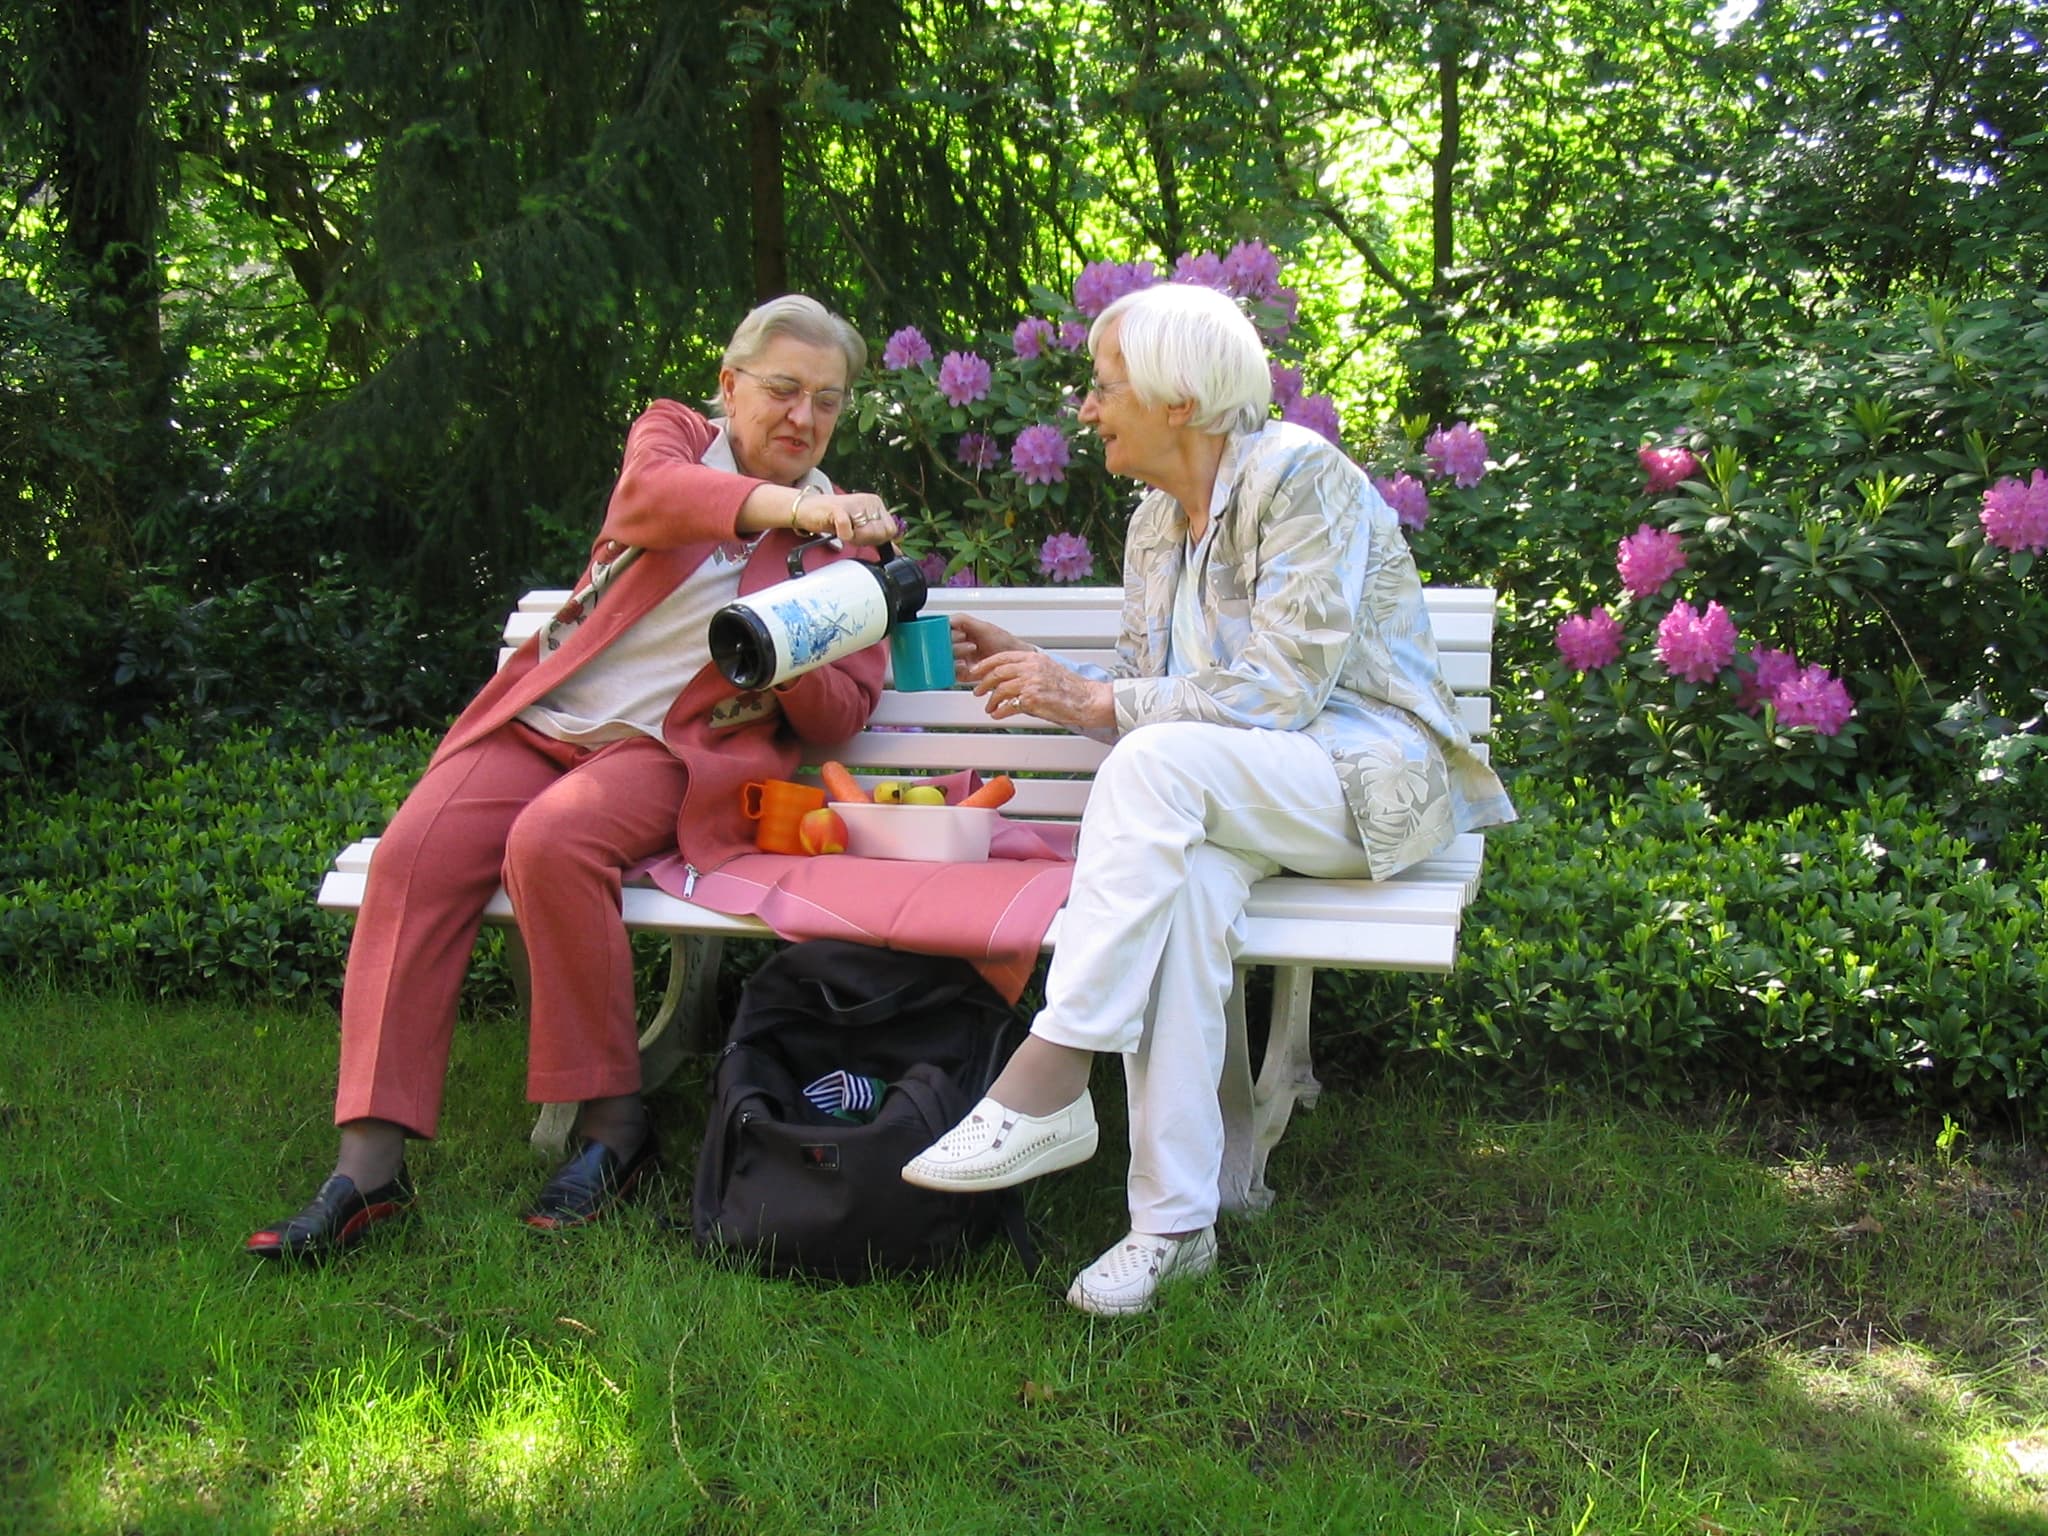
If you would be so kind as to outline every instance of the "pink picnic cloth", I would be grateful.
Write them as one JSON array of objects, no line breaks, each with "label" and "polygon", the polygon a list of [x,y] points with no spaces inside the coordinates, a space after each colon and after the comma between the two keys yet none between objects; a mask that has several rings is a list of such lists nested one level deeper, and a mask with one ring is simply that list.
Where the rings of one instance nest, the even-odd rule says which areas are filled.
[{"label": "pink picnic cloth", "polygon": [[692,882],[679,854],[654,861],[644,873],[666,892],[715,911],[759,917],[784,939],[837,938],[915,952],[954,955],[968,960],[1009,1001],[1015,1003],[1034,970],[1046,931],[1069,894],[1075,827],[999,819],[987,862],[945,863],[836,855],[821,857],[761,853],[742,855]]}]

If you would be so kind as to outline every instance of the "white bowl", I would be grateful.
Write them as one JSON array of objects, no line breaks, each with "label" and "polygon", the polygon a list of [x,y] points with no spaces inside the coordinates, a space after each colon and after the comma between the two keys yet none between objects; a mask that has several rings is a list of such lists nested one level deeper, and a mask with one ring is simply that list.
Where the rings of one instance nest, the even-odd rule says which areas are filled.
[{"label": "white bowl", "polygon": [[841,815],[847,829],[848,852],[859,857],[946,862],[985,862],[999,814],[995,808],[835,802],[830,807]]}]

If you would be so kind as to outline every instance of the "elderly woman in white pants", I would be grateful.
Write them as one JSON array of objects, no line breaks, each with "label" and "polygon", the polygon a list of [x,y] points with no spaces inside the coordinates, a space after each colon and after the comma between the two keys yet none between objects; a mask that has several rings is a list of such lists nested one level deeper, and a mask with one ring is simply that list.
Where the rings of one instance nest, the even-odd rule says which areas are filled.
[{"label": "elderly woman in white pants", "polygon": [[1163,1281],[1212,1269],[1224,1131],[1219,1099],[1227,1010],[1250,884],[1281,869],[1317,876],[1384,878],[1443,849],[1457,833],[1514,819],[1500,782],[1473,751],[1440,674],[1417,573],[1392,511],[1343,453],[1309,430],[1270,419],[1270,370],[1254,326],[1224,294],[1178,283],[1132,293],[1104,310],[1089,333],[1095,378],[1080,415],[1101,437],[1108,469],[1148,485],[1126,538],[1123,618],[1115,668],[1072,667],[979,619],[954,617],[956,657],[995,718],[1031,715],[1114,741],[1083,815],[1073,889],[1048,977],[1046,1007],[984,1100],[903,1171],[909,1183],[944,1190],[1000,1189],[1087,1160],[1099,1140],[1087,1079],[1096,1052],[1124,1056],[1130,1112],[1129,1233],[1074,1279],[1067,1301],[1086,1313],[1146,1311]]}]

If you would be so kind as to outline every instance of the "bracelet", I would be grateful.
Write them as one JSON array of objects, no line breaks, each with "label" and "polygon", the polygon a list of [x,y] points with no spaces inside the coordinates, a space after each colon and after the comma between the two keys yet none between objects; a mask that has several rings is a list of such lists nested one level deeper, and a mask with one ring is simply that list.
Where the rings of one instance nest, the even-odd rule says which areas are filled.
[{"label": "bracelet", "polygon": [[798,511],[806,497],[815,493],[815,486],[807,484],[799,488],[789,510],[789,528],[794,531],[801,531],[798,521]]}]

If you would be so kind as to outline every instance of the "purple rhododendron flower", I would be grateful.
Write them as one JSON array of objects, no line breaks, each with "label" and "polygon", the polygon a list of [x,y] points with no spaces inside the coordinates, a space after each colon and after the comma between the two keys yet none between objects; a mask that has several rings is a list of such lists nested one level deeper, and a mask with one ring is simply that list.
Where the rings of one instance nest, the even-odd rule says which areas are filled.
[{"label": "purple rhododendron flower", "polygon": [[1067,440],[1057,427],[1046,424],[1025,427],[1011,447],[1011,466],[1025,484],[1050,484],[1063,481],[1071,453]]},{"label": "purple rhododendron flower", "polygon": [[1699,460],[1688,448],[1682,447],[1660,449],[1646,446],[1638,450],[1638,459],[1646,475],[1645,495],[1658,495],[1696,476],[1700,469]]},{"label": "purple rhododendron flower", "polygon": [[1586,614],[1574,615],[1561,622],[1555,633],[1556,646],[1566,664],[1580,673],[1601,669],[1618,661],[1622,650],[1623,627],[1604,607],[1599,607]]},{"label": "purple rhododendron flower", "polygon": [[933,352],[929,343],[916,327],[904,327],[890,336],[883,351],[883,362],[886,369],[897,370],[917,366],[931,359]]},{"label": "purple rhododendron flower", "polygon": [[1101,262],[1088,264],[1074,284],[1073,295],[1074,307],[1082,316],[1091,319],[1124,294],[1154,285],[1159,279],[1158,269],[1151,261],[1127,263]]},{"label": "purple rhododendron flower", "polygon": [[1273,389],[1273,405],[1284,413],[1286,407],[1301,395],[1303,382],[1302,370],[1275,363],[1269,363],[1269,372]]},{"label": "purple rhododendron flower", "polygon": [[928,588],[945,587],[954,588],[976,586],[978,582],[972,564],[965,565],[948,577],[946,573],[948,562],[946,555],[935,552],[915,562]]},{"label": "purple rhododendron flower", "polygon": [[1839,733],[1854,711],[1853,701],[1845,686],[1822,666],[1814,665],[1799,670],[1779,685],[1773,702],[1778,722],[1785,726],[1809,726],[1821,735],[1833,736]]},{"label": "purple rhododendron flower", "polygon": [[1759,645],[1750,652],[1751,669],[1741,674],[1737,703],[1740,708],[1753,715],[1766,703],[1775,704],[1779,688],[1800,671],[1800,664],[1793,653]]},{"label": "purple rhododendron flower", "polygon": [[1457,486],[1470,488],[1485,476],[1488,447],[1484,434],[1461,420],[1450,428],[1434,430],[1425,441],[1424,450],[1436,477],[1450,477]]},{"label": "purple rhododendron flower", "polygon": [[1659,626],[1657,648],[1661,660],[1674,676],[1700,685],[1712,681],[1733,661],[1739,633],[1722,604],[1710,601],[1704,614],[1695,611],[1687,601],[1676,602]]},{"label": "purple rhododendron flower", "polygon": [[1299,295],[1295,289],[1276,287],[1272,292],[1253,301],[1260,308],[1252,315],[1261,335],[1269,343],[1281,341],[1289,334],[1298,315]]},{"label": "purple rhododendron flower", "polygon": [[1644,522],[1635,534],[1623,538],[1618,544],[1617,567],[1625,589],[1632,597],[1643,598],[1659,592],[1676,572],[1688,565],[1678,533],[1656,530]]},{"label": "purple rhododendron flower", "polygon": [[2004,477],[1985,492],[1979,518],[1988,542],[2011,552],[2048,553],[2048,470],[2036,467],[2027,483],[2015,477]]},{"label": "purple rhododendron flower", "polygon": [[977,354],[955,351],[947,354],[940,367],[937,377],[938,390],[953,406],[960,407],[983,398],[987,395],[992,377],[991,365]]},{"label": "purple rhododendron flower", "polygon": [[1416,532],[1425,526],[1429,512],[1427,488],[1418,478],[1403,472],[1391,478],[1375,477],[1371,481],[1375,489],[1396,513],[1401,526]]},{"label": "purple rhododendron flower", "polygon": [[1221,262],[1224,284],[1230,292],[1239,297],[1256,300],[1273,299],[1279,291],[1280,262],[1276,254],[1261,242],[1249,241],[1234,245]]},{"label": "purple rhododendron flower", "polygon": [[1077,352],[1088,345],[1088,322],[1084,320],[1061,320],[1060,325],[1059,343],[1070,352]]},{"label": "purple rhododendron flower", "polygon": [[1093,574],[1094,558],[1083,536],[1067,532],[1059,532],[1048,536],[1041,547],[1038,563],[1041,571],[1054,581],[1078,581]]},{"label": "purple rhododendron flower", "polygon": [[1298,396],[1289,402],[1282,412],[1282,419],[1302,425],[1315,431],[1331,442],[1341,446],[1341,425],[1338,412],[1333,399],[1327,395]]},{"label": "purple rhododendron flower", "polygon": [[1227,292],[1227,282],[1222,259],[1214,253],[1185,254],[1177,260],[1171,281],[1175,283],[1200,285]]},{"label": "purple rhododendron flower", "polygon": [[978,471],[994,468],[1001,460],[1000,445],[993,435],[982,432],[970,432],[962,435],[956,447],[956,456],[963,465]]},{"label": "purple rhododendron flower", "polygon": [[1013,350],[1019,358],[1028,360],[1040,357],[1046,345],[1055,340],[1056,332],[1052,323],[1045,318],[1033,316],[1020,321],[1014,329],[1012,338]]}]

